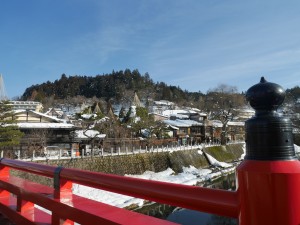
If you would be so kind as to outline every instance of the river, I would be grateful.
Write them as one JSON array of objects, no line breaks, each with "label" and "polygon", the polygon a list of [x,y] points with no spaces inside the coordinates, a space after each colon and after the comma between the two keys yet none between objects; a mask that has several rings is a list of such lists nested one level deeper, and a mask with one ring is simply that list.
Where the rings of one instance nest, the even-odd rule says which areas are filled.
[{"label": "river", "polygon": [[[206,213],[190,210],[180,208],[176,208],[170,215],[168,215],[166,219],[170,221],[178,223],[184,225],[237,225],[238,223],[237,219],[223,217],[216,215]],[[202,185],[210,188],[214,188],[230,190],[235,190],[236,188],[236,184],[235,173],[234,173],[222,177],[212,182],[206,182]]]},{"label": "river", "polygon": [[[223,217],[216,215],[201,212],[185,209],[163,204],[149,202],[149,205],[146,204],[142,207],[134,211],[152,216],[174,222],[184,225],[238,225],[237,219]],[[206,181],[198,185],[211,188],[231,190],[236,190],[236,184],[235,173],[230,173],[232,174],[225,175],[213,181]]]}]

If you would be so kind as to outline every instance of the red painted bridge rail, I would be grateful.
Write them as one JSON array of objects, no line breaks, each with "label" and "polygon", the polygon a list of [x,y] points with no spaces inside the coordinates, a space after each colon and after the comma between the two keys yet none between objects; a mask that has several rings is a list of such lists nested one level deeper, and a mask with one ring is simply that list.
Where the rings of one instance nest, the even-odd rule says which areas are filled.
[{"label": "red painted bridge rail", "polygon": [[[4,215],[17,224],[25,225],[40,224],[74,224],[74,222],[81,224],[121,224],[132,225],[139,224],[170,225],[174,223],[118,208],[78,196],[72,193],[72,182],[104,190],[157,202],[229,217],[237,218],[240,225],[300,225],[300,163],[296,156],[293,143],[291,122],[278,114],[276,110],[283,102],[285,93],[279,85],[267,82],[263,77],[260,83],[253,86],[246,92],[246,97],[250,104],[256,111],[255,116],[248,120],[245,125],[246,135],[246,157],[237,169],[237,183],[238,189],[234,191],[221,190],[167,183],[86,171],[52,166],[14,160],[4,158],[0,160],[0,213]],[[10,175],[10,169],[20,170],[25,172],[53,178],[53,187],[49,187]],[[47,210],[42,210],[33,205],[37,205]]]},{"label": "red painted bridge rail", "polygon": [[[73,224],[73,221],[82,224],[175,224],[174,223],[129,211],[125,209],[121,209],[88,199],[74,195],[71,190],[72,182],[100,189],[144,199],[186,208],[232,217],[238,217],[238,206],[237,197],[235,192],[168,183],[100,173],[57,167],[3,158],[0,163],[0,186],[1,190],[0,207],[0,211],[17,224],[61,224],[61,220],[65,221],[64,224]],[[10,168],[48,177],[53,178],[54,188],[48,187],[15,177],[9,174]],[[51,212],[52,217],[49,212],[45,212],[33,206],[35,204],[41,206]]]}]

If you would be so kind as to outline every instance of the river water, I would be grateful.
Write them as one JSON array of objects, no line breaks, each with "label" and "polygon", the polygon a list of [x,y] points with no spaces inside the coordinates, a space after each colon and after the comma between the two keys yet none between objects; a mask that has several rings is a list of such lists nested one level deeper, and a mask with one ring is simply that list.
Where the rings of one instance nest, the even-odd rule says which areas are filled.
[{"label": "river water", "polygon": [[[166,217],[167,220],[178,223],[184,225],[237,225],[238,223],[237,219],[233,218],[228,218],[206,213],[190,210],[180,208],[176,208],[173,212]],[[235,173],[234,173],[222,177],[212,182],[206,182],[203,186],[211,188],[214,188],[230,190],[235,190],[236,188],[236,184]]]}]

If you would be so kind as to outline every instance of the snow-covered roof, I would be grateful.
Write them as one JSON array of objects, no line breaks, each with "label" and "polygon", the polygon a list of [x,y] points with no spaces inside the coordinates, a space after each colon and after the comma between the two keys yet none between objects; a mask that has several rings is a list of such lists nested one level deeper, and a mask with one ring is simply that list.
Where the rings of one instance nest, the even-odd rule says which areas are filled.
[{"label": "snow-covered roof", "polygon": [[201,126],[204,124],[193,120],[183,120],[177,119],[175,120],[164,120],[163,122],[169,125],[177,127],[186,127],[197,126]]},{"label": "snow-covered roof", "polygon": [[159,105],[166,105],[167,106],[174,105],[174,103],[166,100],[161,100],[159,101],[154,101],[154,104]]},{"label": "snow-covered roof", "polygon": [[229,120],[228,125],[233,126],[244,126],[245,124],[245,122],[235,121],[230,121]]},{"label": "snow-covered roof", "polygon": [[173,114],[169,116],[173,117],[171,116],[173,116],[179,119],[189,119],[189,116],[188,115],[178,114]]},{"label": "snow-covered roof", "polygon": [[26,123],[17,123],[17,126],[20,128],[26,129],[26,128],[43,129],[57,129],[61,128],[68,129],[74,128],[74,126],[73,124],[65,123],[39,123],[35,122],[29,123],[24,122]]},{"label": "snow-covered roof", "polygon": [[200,109],[196,108],[189,107],[185,109],[187,112],[192,113],[197,113],[202,116],[207,116],[207,113],[202,112]]},{"label": "snow-covered roof", "polygon": [[175,130],[179,130],[179,128],[171,125],[169,123],[168,126],[169,127]]},{"label": "snow-covered roof", "polygon": [[77,139],[78,138],[85,139],[97,137],[100,138],[105,138],[106,136],[106,134],[100,134],[100,132],[95,130],[78,130],[76,131],[75,131]]},{"label": "snow-covered roof", "polygon": [[168,110],[164,110],[162,113],[162,115],[167,117],[176,116],[178,118],[188,118],[190,114],[198,114],[200,116],[205,116],[203,117],[207,116],[207,114],[202,112],[198,109],[194,108],[189,108],[191,109],[178,109]]},{"label": "snow-covered roof", "polygon": [[56,117],[52,116],[42,113],[34,111],[30,111],[33,112],[35,114],[42,116],[46,118],[48,118],[59,122],[63,122],[65,120],[62,120]]},{"label": "snow-covered roof", "polygon": [[179,109],[175,110],[164,110],[162,114],[162,115],[170,117],[171,115],[175,115],[177,116],[178,114],[182,114],[180,115],[184,114],[197,113],[197,112],[193,110],[188,110]]},{"label": "snow-covered roof", "polygon": [[19,104],[34,105],[38,105],[42,104],[42,103],[35,101],[9,101],[10,104]]},{"label": "snow-covered roof", "polygon": [[60,115],[62,115],[64,113],[62,109],[60,108],[48,108],[50,109],[46,112],[44,113],[47,115],[48,115],[54,112]]},{"label": "snow-covered roof", "polygon": [[[244,126],[245,124],[245,122],[233,121],[229,121],[227,125],[232,126]],[[217,120],[212,120],[211,123],[212,121],[212,126],[215,127],[222,127],[223,125],[221,121]]]},{"label": "snow-covered roof", "polygon": [[95,114],[82,114],[81,117],[85,119],[89,119],[97,115]]},{"label": "snow-covered roof", "polygon": [[[45,118],[47,118],[53,120],[57,122],[63,122],[65,121],[56,117],[47,115],[47,114],[35,111],[29,110],[30,113],[35,114],[39,116],[41,116]],[[21,113],[28,112],[25,110],[15,110],[14,112],[15,114],[19,114]]]},{"label": "snow-covered roof", "polygon": [[212,120],[211,122],[213,127],[222,127],[223,126],[221,121],[217,120]]}]

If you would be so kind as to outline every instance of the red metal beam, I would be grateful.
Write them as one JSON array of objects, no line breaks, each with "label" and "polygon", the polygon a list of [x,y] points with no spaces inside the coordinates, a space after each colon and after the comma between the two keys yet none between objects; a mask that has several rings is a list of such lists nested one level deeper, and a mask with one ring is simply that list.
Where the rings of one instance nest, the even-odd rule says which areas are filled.
[{"label": "red metal beam", "polygon": [[44,176],[49,177],[53,177],[56,167],[52,166],[29,162],[16,160],[4,158],[2,158],[1,161],[1,165],[3,166],[7,166],[14,169],[20,170],[26,172],[34,173],[35,174]]},{"label": "red metal beam", "polygon": [[85,171],[74,169],[68,169],[66,168],[61,171],[61,177],[67,180],[71,180],[76,183],[126,195],[158,202],[181,207],[220,215],[230,217],[238,218],[238,196],[237,192],[193,186],[169,183],[128,177],[123,177],[115,175]]},{"label": "red metal beam", "polygon": [[[238,196],[237,192],[214,189],[192,186],[147,180],[135,178],[119,176],[110,174],[99,173],[74,169],[63,168],[60,173],[60,178],[84,185],[117,193],[167,204],[181,207],[205,212],[230,217],[238,218]],[[28,162],[19,161],[8,159],[2,159],[1,164],[16,169],[50,177],[53,177],[56,167]]]},{"label": "red metal beam", "polygon": [[[0,191],[5,190],[0,196],[0,212],[7,216],[17,224],[39,224],[56,225],[61,224],[61,219],[64,220],[64,225],[71,224],[75,224],[71,221],[74,221],[87,225],[91,224],[124,225],[130,224],[135,225],[147,224],[166,225],[175,225],[175,223],[169,221],[163,220],[133,212],[128,210],[115,207],[99,202],[72,194],[64,184],[66,180],[60,179],[59,190],[19,178],[11,176],[7,172],[8,165],[0,164]],[[40,174],[37,168],[43,167],[43,165],[35,165],[29,162],[30,166],[25,170],[30,171],[31,169]],[[48,213],[42,211],[33,206],[33,203],[40,206],[50,211],[52,216]],[[20,167],[16,161],[14,167],[22,170],[22,168],[26,163],[21,162]],[[47,167],[46,167],[41,170],[47,170]],[[9,164],[10,160],[5,162]],[[59,195],[55,194],[60,191]]]}]

